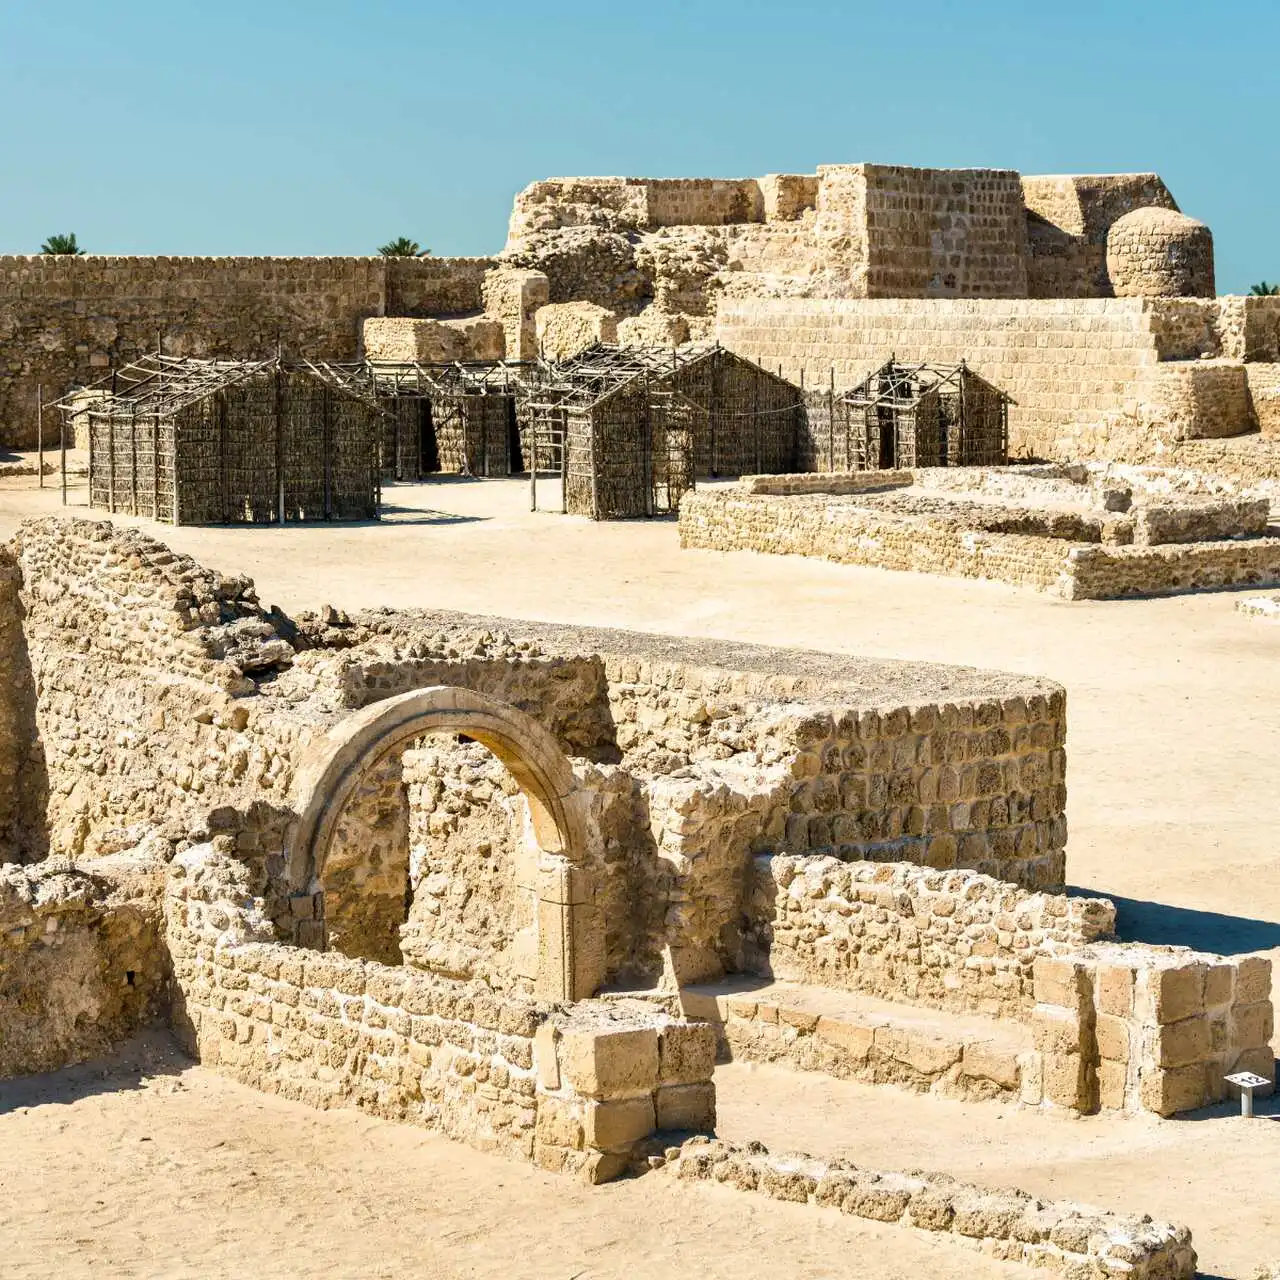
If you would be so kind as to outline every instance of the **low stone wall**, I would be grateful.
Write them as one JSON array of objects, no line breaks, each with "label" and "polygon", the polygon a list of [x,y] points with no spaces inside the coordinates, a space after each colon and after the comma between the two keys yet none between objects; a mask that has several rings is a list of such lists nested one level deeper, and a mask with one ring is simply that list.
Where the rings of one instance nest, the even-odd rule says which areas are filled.
[{"label": "low stone wall", "polygon": [[650,1006],[584,1000],[567,1008],[399,967],[280,944],[254,892],[250,868],[208,846],[195,846],[172,861],[166,887],[166,937],[174,961],[174,1028],[200,1061],[250,1086],[316,1107],[352,1106],[382,1117],[415,1123],[478,1147],[603,1182],[626,1169],[636,1143],[661,1128],[698,1129],[714,1125],[714,1036],[709,1026],[672,1018]]},{"label": "low stone wall", "polygon": [[1037,589],[1071,599],[1100,599],[1280,581],[1280,538],[1258,537],[1155,546],[1107,546],[1072,543],[1059,538],[975,531],[954,518],[882,513],[835,496],[772,497],[721,490],[689,493],[682,499],[679,520],[681,546],[688,549],[741,550],[810,556],[869,567],[990,579]]},{"label": "low stone wall", "polygon": [[962,1183],[948,1176],[915,1171],[902,1173],[867,1170],[841,1160],[820,1160],[801,1154],[772,1155],[761,1143],[741,1145],[695,1137],[651,1161],[683,1181],[708,1181],[762,1194],[773,1199],[834,1209],[862,1218],[932,1232],[943,1232],[991,1257],[1078,1277],[1128,1276],[1135,1280],[1192,1280],[1197,1268],[1190,1229],[1152,1220],[1146,1216],[1122,1216],[1077,1203],[1040,1201],[1021,1191],[998,1190]]},{"label": "low stone wall", "polygon": [[0,864],[0,1078],[52,1070],[96,1056],[163,1013],[167,1005],[168,958],[161,937],[160,902],[164,865],[145,856],[104,858],[86,867],[55,858],[29,867]]},{"label": "low stone wall", "polygon": [[938,871],[898,864],[842,863],[829,857],[764,856],[754,858],[752,883],[745,905],[745,968],[789,982],[811,983],[938,1009],[1025,1020],[1035,1003],[1033,964],[1047,950],[1074,949],[1114,933],[1115,911],[1108,900],[1029,892],[973,871]]},{"label": "low stone wall", "polygon": [[1269,1045],[1273,1032],[1270,959],[1258,956],[1233,958],[1142,945],[1096,944],[1067,957],[1038,956],[1034,968],[1036,1005],[1031,1019],[1043,1061],[1045,1101],[1086,1111],[1096,1108],[1149,1111],[1166,1116],[1204,1106],[1229,1096],[1225,1074],[1252,1071],[1275,1084],[1275,1057]]}]

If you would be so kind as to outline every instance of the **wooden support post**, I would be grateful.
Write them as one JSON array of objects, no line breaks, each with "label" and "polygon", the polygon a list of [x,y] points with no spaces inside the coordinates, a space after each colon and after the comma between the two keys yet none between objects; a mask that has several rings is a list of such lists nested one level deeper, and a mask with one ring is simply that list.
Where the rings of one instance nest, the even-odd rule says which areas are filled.
[{"label": "wooden support post", "polygon": [[67,416],[65,413],[60,415],[60,473],[61,502],[64,507],[67,502],[67,481],[66,436]]},{"label": "wooden support post", "polygon": [[43,425],[43,385],[39,384],[37,390],[37,420],[38,442],[38,487],[44,488],[44,448]]},{"label": "wooden support post", "polygon": [[[835,423],[834,366],[830,370],[830,379],[828,393],[829,432],[829,457],[828,464],[831,471],[836,471],[834,451]],[[846,470],[852,470],[849,457],[848,433],[846,429],[845,450],[846,457],[845,462]]]},{"label": "wooden support post", "polygon": [[281,404],[281,371],[277,366],[273,372],[273,405],[275,444],[275,472],[277,508],[277,522],[282,526],[285,522],[285,488],[283,426]]},{"label": "wooden support post", "polygon": [[161,519],[159,506],[160,496],[160,450],[159,446],[161,425],[161,416],[158,409],[154,417],[152,447],[153,486],[152,501],[153,499],[152,518],[156,520]]},{"label": "wooden support post", "polygon": [[114,513],[116,509],[115,474],[115,434],[114,430],[115,420],[113,413],[108,419],[108,461],[109,465],[108,478],[108,511]]}]

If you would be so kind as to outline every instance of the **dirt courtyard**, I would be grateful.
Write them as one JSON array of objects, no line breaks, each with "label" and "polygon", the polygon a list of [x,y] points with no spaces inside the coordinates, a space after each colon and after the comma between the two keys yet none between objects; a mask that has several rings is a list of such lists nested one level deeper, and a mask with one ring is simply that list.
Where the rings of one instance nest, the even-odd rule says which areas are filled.
[{"label": "dirt courtyard", "polygon": [[[1121,602],[1065,602],[1002,586],[739,553],[680,552],[674,522],[596,524],[529,510],[522,481],[447,481],[389,487],[387,518],[378,525],[176,529],[128,519],[214,568],[253,575],[263,599],[293,611],[308,607],[414,606],[991,667],[1054,678],[1068,688],[1069,882],[1116,899],[1124,938],[1225,952],[1280,951],[1280,785],[1280,626],[1236,613],[1236,592]],[[678,1188],[658,1174],[592,1191],[414,1131],[351,1113],[317,1113],[231,1085],[150,1040],[114,1065],[0,1085],[0,1274],[7,1276],[276,1274],[602,1277],[627,1274],[723,1276],[990,1276],[1015,1273],[946,1242],[711,1188]],[[1267,1206],[1280,1163],[1273,1104],[1249,1126],[1220,1110],[1177,1121],[1096,1117],[1073,1121],[991,1104],[959,1105],[761,1068],[728,1067],[718,1070],[724,1136],[842,1154],[876,1167],[924,1165],[971,1178],[1178,1220],[1192,1226],[1204,1274],[1240,1278],[1280,1252],[1280,1218]],[[26,478],[0,481],[0,538],[9,538],[23,517],[61,512],[57,490]]]}]

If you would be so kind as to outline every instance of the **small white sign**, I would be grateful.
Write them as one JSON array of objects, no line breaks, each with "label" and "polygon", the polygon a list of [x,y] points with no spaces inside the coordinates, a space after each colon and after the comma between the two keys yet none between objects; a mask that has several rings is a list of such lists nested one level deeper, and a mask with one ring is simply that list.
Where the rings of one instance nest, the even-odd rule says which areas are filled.
[{"label": "small white sign", "polygon": [[1243,1088],[1253,1088],[1270,1085],[1271,1081],[1254,1073],[1244,1071],[1225,1076],[1227,1082]]}]

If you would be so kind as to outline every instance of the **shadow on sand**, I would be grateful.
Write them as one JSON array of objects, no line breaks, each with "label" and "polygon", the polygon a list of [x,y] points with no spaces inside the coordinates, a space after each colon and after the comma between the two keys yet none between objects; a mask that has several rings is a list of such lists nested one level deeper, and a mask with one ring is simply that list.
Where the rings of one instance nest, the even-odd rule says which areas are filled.
[{"label": "shadow on sand", "polygon": [[1128,898],[1094,888],[1073,886],[1069,890],[1072,896],[1108,897],[1117,908],[1117,933],[1122,940],[1157,945],[1181,945],[1221,955],[1240,955],[1280,947],[1280,923],[1265,920],[1174,906],[1146,900]]},{"label": "shadow on sand", "polygon": [[106,1056],[55,1071],[0,1081],[0,1116],[28,1107],[67,1104],[89,1096],[150,1087],[150,1082],[161,1077],[176,1077],[192,1065],[192,1060],[184,1054],[167,1030],[153,1028],[140,1033],[115,1048]]}]

